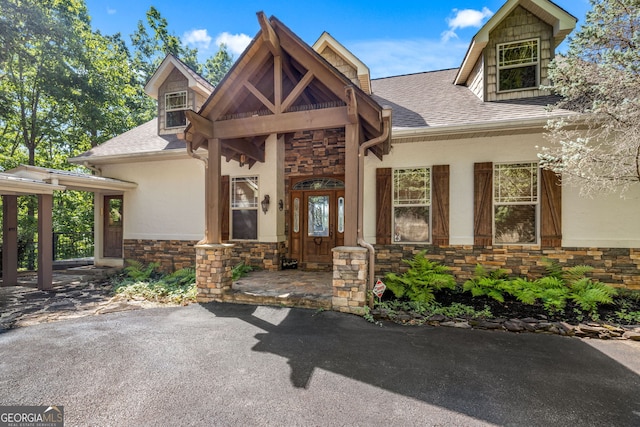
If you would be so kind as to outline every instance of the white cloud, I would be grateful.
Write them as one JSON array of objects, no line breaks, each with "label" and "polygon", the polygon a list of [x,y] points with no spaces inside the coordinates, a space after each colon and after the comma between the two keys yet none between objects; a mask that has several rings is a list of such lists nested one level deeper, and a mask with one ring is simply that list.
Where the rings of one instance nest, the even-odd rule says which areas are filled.
[{"label": "white cloud", "polygon": [[251,37],[245,34],[231,34],[227,32],[223,32],[216,37],[215,44],[219,46],[219,45],[223,43],[226,45],[229,52],[231,54],[235,57],[238,57],[245,49],[248,46],[252,39]]},{"label": "white cloud", "polygon": [[107,8],[107,14],[109,15],[113,15],[117,13],[117,10],[113,8]]},{"label": "white cloud", "polygon": [[446,42],[453,38],[458,38],[455,30],[464,28],[473,27],[480,28],[485,20],[493,15],[493,12],[486,7],[483,7],[482,10],[466,9],[461,10],[457,9],[452,9],[453,17],[447,18],[447,23],[450,28],[441,34],[442,41]]},{"label": "white cloud", "polygon": [[348,43],[344,45],[370,68],[372,78],[377,78],[459,67],[463,59],[468,46],[467,42],[460,42],[447,44],[438,40],[422,39],[412,40],[371,40]]},{"label": "white cloud", "polygon": [[185,44],[188,44],[196,46],[199,49],[207,50],[212,40],[212,37],[208,35],[207,29],[195,29],[184,33],[182,38]]}]

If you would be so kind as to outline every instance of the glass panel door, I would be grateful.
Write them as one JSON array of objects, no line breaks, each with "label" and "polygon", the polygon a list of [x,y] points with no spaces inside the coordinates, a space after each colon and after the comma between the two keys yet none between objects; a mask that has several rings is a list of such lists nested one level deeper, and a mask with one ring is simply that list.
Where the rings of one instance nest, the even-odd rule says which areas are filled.
[{"label": "glass panel door", "polygon": [[329,195],[323,195],[321,196],[308,196],[308,235],[318,237],[329,237]]}]

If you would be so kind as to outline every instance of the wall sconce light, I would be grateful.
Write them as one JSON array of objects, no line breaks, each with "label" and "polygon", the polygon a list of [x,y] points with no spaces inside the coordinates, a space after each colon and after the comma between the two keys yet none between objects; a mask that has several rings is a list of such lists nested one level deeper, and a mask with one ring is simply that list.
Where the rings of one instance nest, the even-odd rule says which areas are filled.
[{"label": "wall sconce light", "polygon": [[282,211],[284,207],[284,203],[282,199],[280,199],[278,203],[279,209],[279,211]]},{"label": "wall sconce light", "polygon": [[270,197],[269,195],[265,195],[263,201],[262,199],[261,205],[263,212],[264,213],[266,214],[268,210],[270,203]]},{"label": "wall sconce light", "polygon": [[239,160],[239,166],[242,167],[243,167],[247,160],[245,154],[241,154]]}]

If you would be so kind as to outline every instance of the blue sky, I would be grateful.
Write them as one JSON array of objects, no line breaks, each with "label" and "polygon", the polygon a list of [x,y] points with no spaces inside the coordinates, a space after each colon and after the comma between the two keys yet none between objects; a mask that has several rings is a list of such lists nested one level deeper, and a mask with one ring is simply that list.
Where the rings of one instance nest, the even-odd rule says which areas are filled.
[{"label": "blue sky", "polygon": [[[505,0],[456,0],[452,1],[408,0],[383,1],[375,0],[286,1],[276,0],[261,1],[247,0],[222,2],[206,0],[86,0],[93,27],[107,34],[121,33],[127,41],[151,5],[155,6],[168,21],[170,30],[191,46],[197,47],[203,60],[217,51],[219,43],[224,42],[236,58],[260,29],[255,13],[262,10],[269,16],[275,16],[309,44],[313,44],[323,31],[327,31],[370,67],[372,78],[459,67],[471,39],[483,23],[504,4]],[[556,3],[583,22],[590,5],[588,0],[555,0]]]}]

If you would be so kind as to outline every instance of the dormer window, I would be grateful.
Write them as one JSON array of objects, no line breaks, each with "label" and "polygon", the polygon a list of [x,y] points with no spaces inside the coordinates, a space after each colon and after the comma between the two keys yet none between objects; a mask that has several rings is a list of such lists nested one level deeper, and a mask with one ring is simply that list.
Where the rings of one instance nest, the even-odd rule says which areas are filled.
[{"label": "dormer window", "polygon": [[539,87],[539,42],[537,38],[529,40],[507,43],[497,44],[498,72],[498,92],[511,91],[535,88]]},{"label": "dormer window", "polygon": [[185,111],[187,107],[187,91],[181,91],[177,92],[165,93],[165,106],[166,128],[182,127],[186,125],[186,118]]}]

